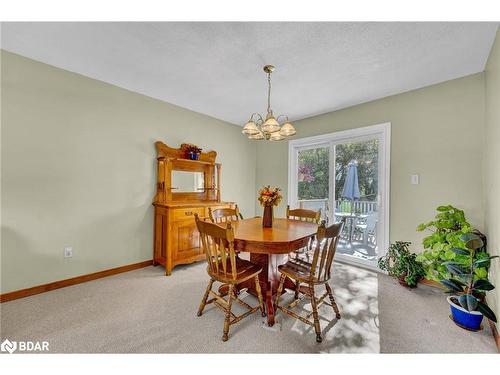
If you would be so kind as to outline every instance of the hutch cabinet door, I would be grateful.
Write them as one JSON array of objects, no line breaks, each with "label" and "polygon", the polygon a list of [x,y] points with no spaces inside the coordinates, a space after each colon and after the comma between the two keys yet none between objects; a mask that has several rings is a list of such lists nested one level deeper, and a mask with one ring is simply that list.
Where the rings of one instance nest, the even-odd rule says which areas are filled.
[{"label": "hutch cabinet door", "polygon": [[199,234],[194,219],[190,219],[186,220],[182,220],[173,222],[171,227],[172,249],[172,258],[174,261],[178,261],[182,259],[187,259],[199,256],[202,251]]}]

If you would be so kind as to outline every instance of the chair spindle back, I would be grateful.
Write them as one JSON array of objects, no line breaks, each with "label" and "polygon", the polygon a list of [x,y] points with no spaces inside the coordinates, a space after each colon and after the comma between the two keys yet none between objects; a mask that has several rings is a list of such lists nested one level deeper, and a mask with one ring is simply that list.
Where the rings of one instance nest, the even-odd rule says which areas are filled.
[{"label": "chair spindle back", "polygon": [[335,254],[337,245],[345,220],[344,218],[341,222],[332,225],[326,228],[325,221],[322,222],[318,229],[314,251],[310,269],[310,278],[320,281],[328,281],[331,276],[331,267]]},{"label": "chair spindle back", "polygon": [[321,208],[317,211],[299,208],[300,209],[291,209],[288,205],[286,215],[288,219],[298,220],[315,223],[318,224],[320,223],[321,213]]},{"label": "chair spindle back", "polygon": [[235,205],[235,208],[224,208],[212,210],[209,206],[209,217],[212,223],[218,224],[223,223],[234,221],[238,221],[240,218],[240,214],[239,209],[237,205]]},{"label": "chair spindle back", "polygon": [[234,232],[230,220],[225,227],[206,221],[200,219],[195,212],[195,219],[198,230],[200,233],[200,238],[205,252],[208,265],[209,274],[230,277],[236,281],[237,276],[236,255],[234,249]]}]

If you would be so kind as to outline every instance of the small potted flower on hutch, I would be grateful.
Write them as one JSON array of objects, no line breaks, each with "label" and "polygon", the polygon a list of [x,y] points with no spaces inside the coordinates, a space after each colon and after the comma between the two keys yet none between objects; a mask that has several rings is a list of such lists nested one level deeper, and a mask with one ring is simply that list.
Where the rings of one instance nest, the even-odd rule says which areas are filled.
[{"label": "small potted flower on hutch", "polygon": [[266,228],[272,227],[273,221],[273,207],[279,205],[282,199],[281,190],[279,187],[271,188],[269,185],[262,188],[259,192],[259,197],[258,199],[260,203],[264,208],[262,225]]},{"label": "small potted flower on hutch", "polygon": [[202,149],[197,146],[193,144],[181,144],[181,149],[184,153],[186,159],[195,160],[199,160],[200,152],[201,154]]}]

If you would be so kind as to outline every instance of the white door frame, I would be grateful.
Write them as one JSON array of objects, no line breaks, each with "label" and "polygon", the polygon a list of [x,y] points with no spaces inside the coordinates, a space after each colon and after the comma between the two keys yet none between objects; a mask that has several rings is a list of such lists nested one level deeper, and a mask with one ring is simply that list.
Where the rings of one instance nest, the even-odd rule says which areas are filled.
[{"label": "white door frame", "polygon": [[[377,230],[378,256],[383,256],[387,251],[389,244],[390,216],[390,156],[391,122],[379,124],[298,139],[290,140],[289,145],[288,168],[288,204],[293,207],[298,206],[297,197],[297,155],[300,150],[311,148],[317,148],[323,146],[329,147],[330,151],[329,176],[329,201],[334,203],[335,185],[334,187],[335,179],[331,177],[335,175],[334,164],[334,145],[348,141],[360,141],[377,136],[381,142],[379,144],[379,177],[378,181],[379,205],[379,223]],[[339,259],[352,263],[359,263],[370,268],[376,268],[376,264],[360,259],[352,258],[346,258],[340,254],[336,254]],[[333,219],[334,206],[331,208],[329,220]]]}]

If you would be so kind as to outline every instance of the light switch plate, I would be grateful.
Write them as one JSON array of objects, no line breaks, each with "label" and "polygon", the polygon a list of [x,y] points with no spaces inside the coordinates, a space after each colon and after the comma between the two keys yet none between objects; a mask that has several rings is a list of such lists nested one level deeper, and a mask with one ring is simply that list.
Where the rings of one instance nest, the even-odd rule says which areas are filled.
[{"label": "light switch plate", "polygon": [[73,256],[73,251],[72,247],[65,247],[64,250],[64,258],[68,258]]},{"label": "light switch plate", "polygon": [[419,175],[417,174],[413,174],[415,175],[411,175],[411,184],[414,185],[418,185],[419,183]]}]

